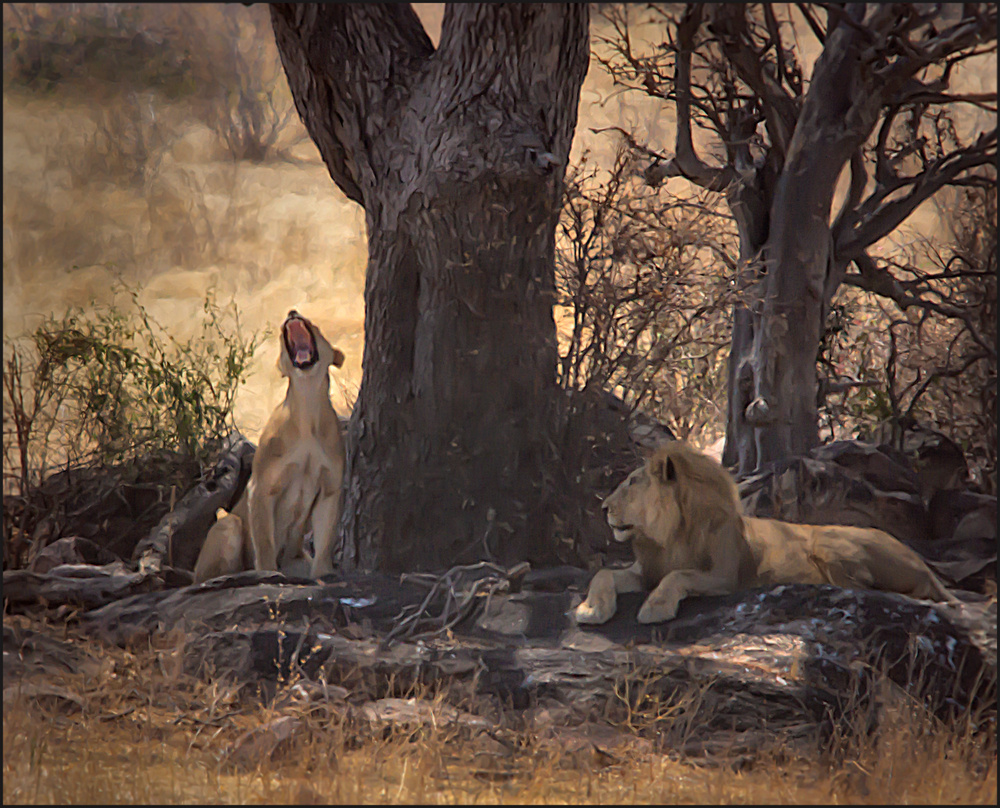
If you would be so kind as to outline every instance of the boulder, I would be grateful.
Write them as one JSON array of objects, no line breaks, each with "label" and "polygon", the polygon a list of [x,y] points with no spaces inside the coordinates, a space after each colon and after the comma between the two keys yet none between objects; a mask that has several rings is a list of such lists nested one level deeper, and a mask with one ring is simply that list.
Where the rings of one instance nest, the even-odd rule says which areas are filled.
[{"label": "boulder", "polygon": [[61,538],[44,547],[35,557],[29,565],[28,569],[32,572],[44,574],[61,565],[68,564],[79,564],[102,565],[110,564],[118,560],[114,554],[101,545],[82,537],[75,536]]},{"label": "boulder", "polygon": [[739,481],[739,491],[746,513],[760,517],[807,524],[842,524],[881,529],[922,552],[931,539],[926,509],[920,495],[912,472],[878,449],[861,445],[847,446],[832,444],[815,449],[810,455],[775,463]]},{"label": "boulder", "polygon": [[[921,698],[944,719],[973,704],[980,712],[995,706],[996,641],[995,602],[982,601],[953,606],[925,603],[894,594],[804,585],[685,600],[676,619],[660,625],[640,625],[635,618],[643,595],[621,595],[619,613],[604,626],[577,626],[571,614],[586,592],[587,576],[574,569],[567,589],[539,592],[526,577],[519,592],[509,592],[496,572],[453,580],[464,593],[477,581],[488,584],[465,619],[442,631],[448,609],[448,588],[434,591],[430,576],[402,581],[384,575],[354,575],[318,583],[293,582],[276,573],[245,573],[178,590],[136,595],[86,613],[80,620],[86,630],[113,643],[128,644],[156,632],[182,629],[190,639],[185,649],[185,670],[195,676],[231,676],[273,695],[286,683],[306,680],[344,687],[357,704],[389,698],[388,681],[439,686],[456,699],[489,698],[521,710],[553,699],[585,716],[606,715],[624,707],[617,695],[627,683],[640,708],[653,697],[666,704],[694,688],[705,694],[697,709],[713,716],[701,730],[741,728],[746,733],[812,733],[817,738],[830,736],[830,716],[848,716],[861,707],[874,711],[874,678],[881,676]],[[391,639],[403,616],[422,605],[426,619],[414,633]]]}]

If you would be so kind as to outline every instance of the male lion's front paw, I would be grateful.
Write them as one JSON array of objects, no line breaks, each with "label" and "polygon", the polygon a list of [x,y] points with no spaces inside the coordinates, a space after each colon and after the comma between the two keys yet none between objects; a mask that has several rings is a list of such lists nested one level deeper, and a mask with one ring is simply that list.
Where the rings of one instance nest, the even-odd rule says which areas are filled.
[{"label": "male lion's front paw", "polygon": [[673,619],[677,614],[678,603],[673,603],[656,601],[652,598],[647,598],[638,612],[637,619],[640,624],[648,624],[661,622]]},{"label": "male lion's front paw", "polygon": [[577,607],[575,611],[576,622],[583,624],[602,624],[608,621],[614,615],[614,606],[610,604],[599,601],[593,602],[588,598]]}]

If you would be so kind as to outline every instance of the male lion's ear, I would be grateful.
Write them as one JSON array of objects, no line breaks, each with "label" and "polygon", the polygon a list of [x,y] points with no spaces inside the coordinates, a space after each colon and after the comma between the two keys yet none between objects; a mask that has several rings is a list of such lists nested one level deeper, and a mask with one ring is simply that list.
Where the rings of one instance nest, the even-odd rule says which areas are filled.
[{"label": "male lion's ear", "polygon": [[345,360],[345,356],[342,351],[336,348],[332,348],[333,355],[332,364],[338,368],[342,366]]},{"label": "male lion's ear", "polygon": [[653,461],[651,471],[654,477],[663,483],[673,482],[676,478],[676,467],[671,457],[659,458]]}]

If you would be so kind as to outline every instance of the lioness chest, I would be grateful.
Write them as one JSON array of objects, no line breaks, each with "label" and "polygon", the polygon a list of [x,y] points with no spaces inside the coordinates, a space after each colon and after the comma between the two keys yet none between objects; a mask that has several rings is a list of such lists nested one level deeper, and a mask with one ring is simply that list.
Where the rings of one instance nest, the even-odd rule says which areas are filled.
[{"label": "lioness chest", "polygon": [[257,492],[266,492],[272,503],[276,538],[300,539],[306,532],[309,517],[317,501],[339,495],[344,465],[344,449],[339,433],[335,415],[331,413],[333,419],[332,424],[324,424],[329,429],[317,431],[296,429],[286,422],[282,437],[262,442],[260,472],[256,486]]}]

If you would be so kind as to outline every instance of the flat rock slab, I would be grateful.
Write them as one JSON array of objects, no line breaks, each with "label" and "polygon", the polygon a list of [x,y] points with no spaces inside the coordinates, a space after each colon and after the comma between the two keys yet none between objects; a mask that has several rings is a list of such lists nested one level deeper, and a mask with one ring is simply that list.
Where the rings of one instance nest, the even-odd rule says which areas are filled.
[{"label": "flat rock slab", "polygon": [[[587,575],[567,571],[563,591],[531,588],[480,596],[468,618],[448,632],[427,631],[386,643],[404,611],[425,602],[427,615],[439,615],[444,597],[427,600],[428,584],[380,575],[358,575],[322,583],[288,579],[279,573],[250,572],[180,589],[136,594],[82,614],[81,625],[110,642],[125,645],[158,631],[185,630],[185,670],[195,676],[227,676],[261,686],[267,694],[296,682],[322,682],[347,691],[352,702],[363,703],[392,696],[388,684],[424,683],[446,691],[459,703],[486,696],[520,712],[547,703],[570,705],[578,721],[667,705],[696,712],[703,732],[747,733],[756,738],[778,734],[818,737],[828,735],[840,720],[851,723],[860,707],[870,708],[878,675],[919,696],[944,719],[969,711],[996,715],[996,603],[984,602],[948,607],[886,593],[800,585],[685,601],[674,621],[644,626],[635,621],[642,595],[621,596],[618,614],[604,626],[577,626],[571,612],[583,596]],[[718,747],[718,739],[684,737],[697,748]],[[693,692],[700,698],[683,707]]]},{"label": "flat rock slab", "polygon": [[[642,594],[621,595],[617,615],[603,626],[578,626],[571,614],[586,592],[588,573],[567,567],[515,575],[486,569],[442,579],[431,576],[343,575],[315,581],[273,573],[247,572],[199,584],[169,587],[164,572],[129,573],[114,566],[59,565],[44,573],[4,573],[4,594],[9,611],[30,611],[62,604],[86,633],[116,645],[145,644],[152,634],[182,633],[184,671],[201,678],[225,677],[254,688],[268,699],[292,686],[358,707],[397,697],[413,684],[428,685],[454,707],[513,710],[518,721],[534,714],[563,715],[563,727],[644,716],[661,742],[679,750],[752,749],[779,735],[782,742],[821,742],[836,729],[857,728],[859,714],[875,726],[877,681],[881,676],[921,699],[944,720],[967,714],[988,727],[996,714],[996,602],[983,599],[958,606],[932,604],[892,594],[802,584],[684,601],[675,620],[648,626],[636,622]],[[96,660],[76,658],[70,646],[11,624],[27,618],[4,619],[4,688],[45,669],[93,667]]]}]

